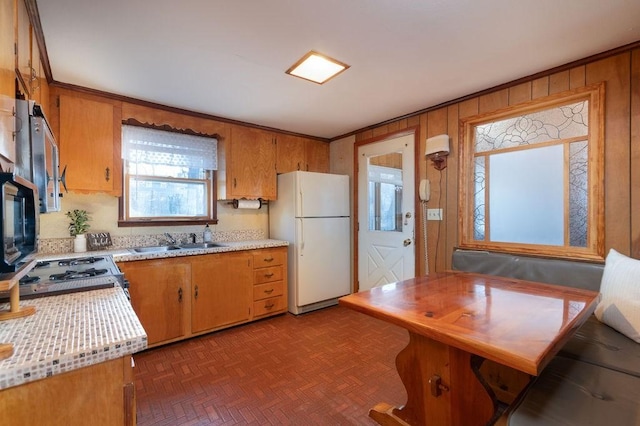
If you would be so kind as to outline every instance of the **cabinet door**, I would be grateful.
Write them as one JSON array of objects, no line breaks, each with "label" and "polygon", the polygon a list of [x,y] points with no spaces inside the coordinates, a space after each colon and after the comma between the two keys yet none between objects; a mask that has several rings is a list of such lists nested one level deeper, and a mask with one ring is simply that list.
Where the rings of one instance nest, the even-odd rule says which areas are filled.
[{"label": "cabinet door", "polygon": [[185,305],[189,303],[189,292],[190,266],[187,261],[162,259],[163,260],[124,262],[117,264],[130,284],[129,291],[133,308],[147,333],[149,345],[178,338],[187,334],[188,326],[184,321]]},{"label": "cabinet door", "polygon": [[4,95],[13,98],[15,97],[15,65],[16,67],[14,48],[14,1],[8,1],[4,0],[0,2],[0,95]]},{"label": "cabinet door", "polygon": [[61,94],[59,98],[60,116],[60,132],[59,136],[60,154],[60,165],[62,170],[66,165],[66,182],[68,190],[75,190],[81,192],[104,192],[118,195],[120,189],[114,186],[116,172],[114,168],[114,126],[114,106],[110,104]]},{"label": "cabinet door", "polygon": [[306,171],[328,173],[329,171],[329,143],[310,139],[305,140]]},{"label": "cabinet door", "polygon": [[251,255],[246,253],[226,253],[200,256],[192,261],[192,332],[196,333],[250,320],[250,312],[252,304],[252,264]]},{"label": "cabinet door", "polygon": [[27,96],[31,95],[29,92],[31,69],[31,27],[27,10],[26,5],[24,0],[16,0],[15,3],[16,10],[15,15],[15,26],[16,30],[15,37],[15,41],[16,45],[15,50],[15,68],[23,89]]},{"label": "cabinet door", "polygon": [[16,153],[16,147],[14,135],[15,121],[14,113],[15,109],[15,98],[0,93],[0,164],[15,163]]},{"label": "cabinet door", "polygon": [[34,37],[31,45],[31,54],[29,78],[29,85],[30,99],[35,101],[36,103],[40,105],[44,103],[42,97],[41,86],[40,63],[40,51],[37,43]]},{"label": "cabinet door", "polygon": [[275,139],[272,133],[257,129],[234,126],[231,131],[230,160],[227,164],[227,198],[245,198],[254,199],[261,198],[269,200],[276,200],[276,184],[277,178],[275,164],[276,154]]},{"label": "cabinet door", "polygon": [[305,164],[305,140],[302,138],[290,135],[277,135],[276,148],[277,153],[276,158],[276,169],[278,174],[301,170],[304,170]]},{"label": "cabinet door", "polygon": [[127,384],[123,379],[131,374],[131,356],[127,356],[118,358],[54,375],[45,379],[33,381],[25,384],[0,390],[0,411],[2,415],[0,425],[40,425],[57,426],[80,425],[105,426],[134,424],[135,417],[127,424],[126,397],[132,398],[135,394],[126,392]]}]

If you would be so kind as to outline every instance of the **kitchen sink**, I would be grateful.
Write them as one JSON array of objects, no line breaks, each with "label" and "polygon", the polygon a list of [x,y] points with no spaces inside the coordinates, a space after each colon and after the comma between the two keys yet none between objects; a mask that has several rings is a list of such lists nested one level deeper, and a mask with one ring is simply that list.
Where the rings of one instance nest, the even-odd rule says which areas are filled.
[{"label": "kitchen sink", "polygon": [[179,246],[173,245],[170,245],[166,246],[158,246],[138,247],[130,249],[134,252],[139,253],[148,253],[163,252],[176,250],[180,250],[182,248]]},{"label": "kitchen sink", "polygon": [[207,242],[205,243],[195,243],[181,244],[179,247],[182,249],[203,249],[217,247],[225,247],[225,245],[220,243],[212,242]]}]

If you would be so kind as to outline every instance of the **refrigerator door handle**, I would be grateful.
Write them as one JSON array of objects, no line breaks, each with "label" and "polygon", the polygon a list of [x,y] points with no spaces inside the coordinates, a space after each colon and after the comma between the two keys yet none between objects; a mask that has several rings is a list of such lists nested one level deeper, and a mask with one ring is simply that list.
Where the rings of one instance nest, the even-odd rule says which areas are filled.
[{"label": "refrigerator door handle", "polygon": [[304,214],[304,210],[303,193],[302,188],[300,188],[299,196],[300,210],[300,217],[305,217]]},{"label": "refrigerator door handle", "polygon": [[302,219],[300,222],[300,256],[304,256],[304,248],[305,244],[304,239],[304,222]]}]

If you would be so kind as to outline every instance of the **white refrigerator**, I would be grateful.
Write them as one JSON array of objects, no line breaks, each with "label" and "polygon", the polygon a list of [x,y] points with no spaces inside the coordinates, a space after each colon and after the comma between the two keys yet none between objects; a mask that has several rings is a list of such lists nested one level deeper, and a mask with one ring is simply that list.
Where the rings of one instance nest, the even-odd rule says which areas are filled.
[{"label": "white refrigerator", "polygon": [[349,176],[297,171],[278,175],[277,200],[269,203],[270,238],[288,241],[288,310],[295,315],[336,304],[338,298],[351,292],[351,273]]}]

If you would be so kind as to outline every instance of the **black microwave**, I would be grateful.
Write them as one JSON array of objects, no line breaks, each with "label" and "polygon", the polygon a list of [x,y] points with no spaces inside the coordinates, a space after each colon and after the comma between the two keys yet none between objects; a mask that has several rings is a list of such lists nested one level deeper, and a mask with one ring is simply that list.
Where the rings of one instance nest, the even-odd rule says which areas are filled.
[{"label": "black microwave", "polygon": [[24,258],[36,252],[39,232],[39,210],[38,193],[35,185],[21,177],[10,173],[0,173],[0,193],[1,197],[0,208],[2,223],[0,227],[0,236],[3,242],[3,254],[0,260],[0,273],[14,272],[18,270]]}]

